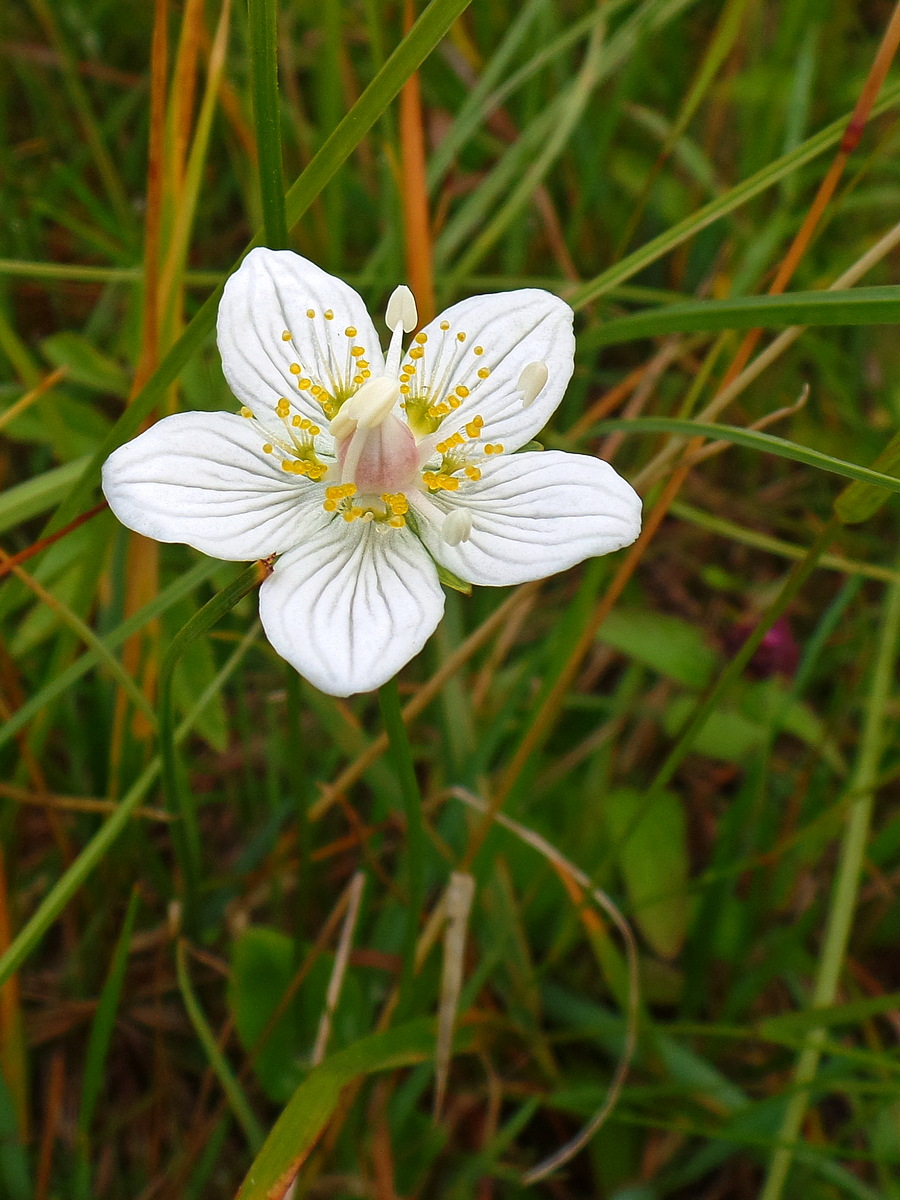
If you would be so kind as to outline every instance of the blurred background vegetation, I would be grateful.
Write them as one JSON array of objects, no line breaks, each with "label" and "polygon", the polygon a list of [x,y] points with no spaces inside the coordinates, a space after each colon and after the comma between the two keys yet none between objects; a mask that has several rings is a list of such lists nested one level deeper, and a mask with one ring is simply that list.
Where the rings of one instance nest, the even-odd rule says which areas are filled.
[{"label": "blurred background vegetation", "polygon": [[[896,282],[900,156],[897,13],[887,0],[493,0],[429,6],[405,60],[391,56],[420,10],[378,0],[240,1],[23,0],[0,17],[0,837],[0,1193],[9,1199],[233,1196],[280,1111],[299,1087],[284,1139],[263,1162],[280,1191],[247,1181],[242,1196],[280,1195],[303,1156],[296,1196],[765,1200],[900,1197],[900,905],[896,650],[900,613],[896,505],[886,492],[849,492],[824,457],[871,466],[900,420],[900,348],[885,292],[853,323],[827,327],[808,298],[769,325],[813,327],[749,342],[748,295]],[[427,907],[434,910],[452,871],[472,871],[475,889],[457,1008],[458,1039],[436,1124],[433,1026],[444,961],[461,955],[436,932],[391,1043],[373,1041],[401,967],[404,828],[374,696],[330,700],[299,680],[261,638],[252,594],[183,652],[172,676],[184,776],[202,828],[202,877],[189,915],[161,784],[156,704],[166,651],[178,631],[239,572],[184,548],[143,543],[96,506],[97,462],[154,413],[233,407],[211,335],[217,288],[266,221],[260,174],[281,148],[291,247],[352,282],[377,314],[397,283],[412,282],[422,312],[482,291],[540,285],[578,309],[576,377],[543,443],[606,456],[643,491],[649,532],[636,549],[518,590],[449,594],[446,621],[401,679],[427,824]],[[557,1174],[528,1186],[522,1174],[577,1133],[603,1103],[634,1024],[637,1050],[610,1118]],[[589,896],[596,886],[614,897],[637,937],[641,1000],[630,1020],[626,947]],[[275,67],[251,36],[277,15],[279,143],[253,107]],[[734,427],[770,423],[780,442],[686,442],[690,424],[719,416]],[[736,301],[720,322],[663,320],[670,304]],[[657,312],[664,334],[616,332],[615,321],[634,311]],[[485,800],[520,824],[483,834]],[[343,1055],[329,1085],[318,1072],[329,1011],[328,1055]]]}]

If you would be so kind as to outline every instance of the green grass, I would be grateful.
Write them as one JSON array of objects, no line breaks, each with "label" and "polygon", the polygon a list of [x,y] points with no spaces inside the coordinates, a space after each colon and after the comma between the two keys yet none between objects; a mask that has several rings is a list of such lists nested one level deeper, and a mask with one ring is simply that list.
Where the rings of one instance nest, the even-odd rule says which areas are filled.
[{"label": "green grass", "polygon": [[[897,504],[900,354],[896,337],[900,90],[889,72],[817,220],[804,227],[872,71],[891,11],[874,0],[629,0],[415,5],[408,35],[401,5],[202,0],[134,6],[30,0],[4,13],[0,46],[0,924],[0,1197],[269,1198],[298,1170],[297,1196],[696,1200],[900,1200],[900,1065],[895,1048],[900,985]],[[375,312],[428,259],[439,307],[483,291],[545,286],[576,307],[577,371],[543,443],[609,458],[642,492],[650,535],[641,546],[519,590],[449,593],[444,623],[391,691],[339,701],[319,694],[273,654],[257,625],[253,576],[179,546],[141,544],[96,506],[100,463],[148,420],[176,410],[233,408],[212,336],[222,283],[253,244],[286,245],[352,282]],[[536,1171],[610,1103],[607,1119],[553,1176]],[[454,871],[474,876],[472,912],[443,912]],[[418,69],[422,112],[396,98]],[[428,233],[408,217],[427,191]],[[613,1086],[633,1033],[635,1051],[620,1091]],[[422,126],[427,160],[417,164],[411,137]]]}]

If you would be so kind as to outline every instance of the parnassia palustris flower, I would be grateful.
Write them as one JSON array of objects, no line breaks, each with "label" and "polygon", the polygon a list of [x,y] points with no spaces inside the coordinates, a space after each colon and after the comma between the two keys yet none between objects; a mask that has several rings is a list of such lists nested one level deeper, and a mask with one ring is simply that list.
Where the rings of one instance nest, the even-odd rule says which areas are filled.
[{"label": "parnassia palustris flower", "polygon": [[414,335],[405,353],[401,342],[417,323],[415,301],[407,288],[396,289],[386,309],[391,338],[386,358],[364,303],[353,289],[295,253],[256,248],[226,283],[218,317],[218,343],[227,382],[243,406],[240,413],[186,412],[169,416],[114,452],[103,467],[103,490],[115,514],[128,527],[159,541],[184,543],[223,560],[246,560],[280,555],[259,596],[262,625],[274,649],[323,692],[345,695],[380,687],[420,650],[442,617],[444,599],[436,564],[470,584],[511,585],[550,575],[633,542],[640,529],[641,500],[608,463],[586,455],[520,449],[541,429],[559,405],[573,370],[572,309],[548,291],[525,289],[467,299],[454,305]]}]

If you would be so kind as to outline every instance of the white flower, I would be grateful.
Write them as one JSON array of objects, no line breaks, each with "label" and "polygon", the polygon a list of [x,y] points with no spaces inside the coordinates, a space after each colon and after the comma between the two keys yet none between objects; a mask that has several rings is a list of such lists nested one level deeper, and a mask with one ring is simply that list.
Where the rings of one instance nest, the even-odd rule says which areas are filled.
[{"label": "white flower", "polygon": [[218,342],[226,379],[243,406],[240,413],[185,412],[165,418],[111,455],[103,468],[103,489],[112,509],[126,526],[159,541],[185,543],[223,560],[246,560],[281,555],[260,590],[260,614],[267,637],[278,653],[321,690],[338,696],[373,689],[392,677],[423,645],[441,619],[444,601],[435,563],[472,584],[512,585],[549,575],[631,543],[640,529],[640,499],[605,461],[555,451],[514,453],[538,432],[558,406],[573,371],[572,309],[546,291],[527,289],[463,300],[423,328],[403,355],[401,338],[416,325],[416,307],[409,289],[397,288],[386,310],[392,336],[386,360],[364,303],[349,286],[289,251],[252,250],[227,283],[218,315]]}]

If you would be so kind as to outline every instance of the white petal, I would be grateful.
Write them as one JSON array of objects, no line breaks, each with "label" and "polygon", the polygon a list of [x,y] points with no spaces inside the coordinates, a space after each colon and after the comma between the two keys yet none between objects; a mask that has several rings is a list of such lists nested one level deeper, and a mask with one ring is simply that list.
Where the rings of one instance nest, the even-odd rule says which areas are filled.
[{"label": "white petal", "polygon": [[333,695],[344,696],[374,689],[387,681],[420,650],[442,617],[444,599],[434,566],[423,547],[408,529],[382,531],[360,520],[348,524],[338,517],[324,522],[303,543],[277,561],[273,572],[260,589],[260,614],[265,632],[274,649],[320,690]]},{"label": "white petal", "polygon": [[590,557],[605,554],[632,543],[640,533],[641,501],[632,488],[607,462],[585,455],[550,451],[501,456],[485,463],[480,481],[466,481],[457,493],[442,492],[432,498],[443,510],[465,509],[473,518],[470,537],[456,546],[447,545],[433,525],[421,521],[422,536],[434,558],[462,578],[475,584],[511,585],[551,575]]},{"label": "white petal", "polygon": [[353,347],[362,347],[373,378],[382,373],[383,359],[379,340],[363,301],[350,286],[293,252],[254,248],[226,283],[218,314],[217,335],[224,374],[233,393],[263,420],[282,396],[288,398],[300,413],[321,425],[328,417],[308,390],[301,392],[297,383],[307,378],[334,396],[336,390],[352,390],[356,359],[349,353]]},{"label": "white petal", "polygon": [[[449,308],[422,330],[427,337],[424,356],[417,365],[416,378],[432,390],[431,401],[438,402],[461,386],[469,392],[459,407],[444,420],[439,431],[442,438],[460,430],[478,414],[485,420],[480,442],[499,442],[510,452],[527,443],[546,423],[560,403],[573,371],[574,356],[573,311],[566,303],[550,293],[536,288],[515,291],[472,297]],[[526,405],[519,385],[524,370],[536,362],[547,365],[547,382]],[[491,372],[486,379],[479,376],[479,369]]]},{"label": "white petal", "polygon": [[189,412],[170,415],[112,453],[102,468],[102,489],[114,513],[127,527],[158,541],[184,543],[216,558],[238,561],[260,558],[288,549],[299,542],[314,510],[321,510],[324,488],[282,471],[273,456],[262,452],[263,438],[257,423],[229,413]]}]

